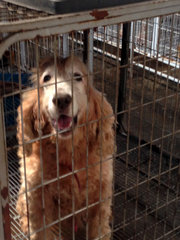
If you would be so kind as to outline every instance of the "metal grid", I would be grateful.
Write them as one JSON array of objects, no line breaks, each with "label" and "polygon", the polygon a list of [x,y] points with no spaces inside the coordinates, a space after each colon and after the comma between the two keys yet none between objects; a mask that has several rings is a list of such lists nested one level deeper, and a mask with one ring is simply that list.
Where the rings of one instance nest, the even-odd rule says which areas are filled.
[{"label": "metal grid", "polygon": [[[163,17],[149,18],[148,21],[148,26],[147,33],[148,31],[147,40],[146,41],[145,37],[146,20],[141,20],[134,22],[135,26],[134,25],[135,30],[133,34],[135,35],[131,36],[132,39],[133,37],[134,46],[134,50],[138,52],[144,52],[145,40],[147,45],[146,52],[149,56],[154,57],[157,55],[157,43],[159,30],[157,29],[160,27],[159,53],[159,59],[160,57],[164,58],[164,60],[168,58],[169,54],[169,46],[170,36],[171,30],[172,16],[165,16]],[[117,25],[112,25],[114,26],[108,26],[105,30],[103,27],[99,27],[98,30],[99,40],[103,40],[105,34],[106,42],[112,45],[116,44],[117,38]],[[179,46],[179,38],[180,40],[179,31],[179,26],[180,18],[179,14],[175,14],[174,17],[174,36],[172,42],[172,47],[171,60],[178,61],[177,56],[177,50]],[[120,35],[122,38],[122,32],[121,30]],[[158,22],[161,21],[161,23]],[[103,31],[106,30],[106,32]],[[133,24],[132,27],[133,29]]]},{"label": "metal grid", "polygon": [[16,5],[6,2],[1,1],[0,4],[0,21],[12,22],[15,21],[23,19],[32,19],[41,17],[46,16],[50,15],[44,12],[38,11],[34,11],[34,10],[23,7],[20,7]]},{"label": "metal grid", "polygon": [[[170,63],[173,67],[175,64],[177,69],[179,66],[179,60],[178,53],[180,38],[180,30],[179,25],[180,20],[180,16],[177,12],[177,14],[167,16],[151,18],[148,18],[148,20],[139,20],[131,23],[131,34],[130,38],[132,39],[134,46],[134,50],[136,54],[141,54],[143,55],[146,51],[147,56],[151,58],[157,58],[157,47],[158,49],[158,60],[163,62],[167,64],[169,59]],[[98,28],[98,33],[97,35],[99,40],[103,41],[104,37],[106,42],[106,43],[112,45],[116,45],[117,37],[117,33],[118,25],[112,25],[105,28],[101,27]],[[173,31],[174,37],[173,35],[171,46],[171,50],[169,44],[171,37],[171,33],[172,23],[173,21]],[[120,35],[120,40],[122,37],[122,28],[119,33]],[[120,46],[122,46],[122,42],[120,42]],[[145,35],[147,31],[147,36]],[[146,44],[146,49],[144,48]],[[133,30],[134,27],[134,32]],[[147,30],[146,29],[147,26]]]},{"label": "metal grid", "polygon": [[[127,65],[120,66],[122,38],[123,34],[123,24],[119,23],[109,26],[104,26],[98,29],[92,29],[94,46],[89,49],[93,58],[93,74],[94,83],[99,90],[106,95],[113,108],[116,117],[122,114],[121,131],[116,133],[117,151],[114,151],[114,171],[113,216],[111,223],[112,239],[145,239],[149,240],[156,239],[180,239],[180,198],[179,191],[180,157],[178,148],[180,143],[180,120],[179,100],[180,94],[179,83],[179,44],[178,13],[164,17],[160,17],[158,21],[158,33],[156,51],[154,52],[154,46],[151,28],[149,24],[156,22],[158,18],[133,21],[131,27],[130,50],[129,61]],[[9,55],[1,60],[0,67],[2,71],[1,77],[4,115],[5,141],[5,150],[8,161],[8,174],[11,229],[11,239],[30,239],[22,233],[19,223],[19,217],[16,210],[16,202],[20,185],[19,174],[19,160],[17,156],[18,143],[16,137],[16,127],[17,107],[20,103],[19,96],[32,84],[28,82],[31,67],[36,67],[41,56],[52,55],[65,56],[69,54],[83,56],[83,32],[79,31],[68,34],[36,38],[14,43],[9,48]],[[128,75],[126,86],[124,108],[121,112],[117,111],[119,78],[122,68],[128,69]],[[72,228],[64,234],[67,239],[87,239],[87,233],[74,234],[75,223],[73,223]],[[64,231],[61,227],[61,217],[58,222],[52,223],[55,232]],[[139,42],[143,42],[143,48],[137,50],[137,34]],[[167,19],[172,22],[170,26],[164,26]],[[162,62],[162,51],[166,57],[167,61]],[[21,18],[16,11],[14,20]],[[10,81],[6,82],[7,74],[11,76]],[[4,9],[9,12],[7,5],[3,5]],[[161,39],[166,39],[166,44],[162,44]],[[175,65],[170,65],[172,58]],[[148,53],[154,53],[153,58]]]}]

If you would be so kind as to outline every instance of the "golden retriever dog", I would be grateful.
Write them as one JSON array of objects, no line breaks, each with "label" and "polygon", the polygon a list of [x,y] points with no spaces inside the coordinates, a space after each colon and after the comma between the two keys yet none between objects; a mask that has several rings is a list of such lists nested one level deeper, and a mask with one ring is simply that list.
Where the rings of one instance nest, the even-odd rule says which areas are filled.
[{"label": "golden retriever dog", "polygon": [[17,136],[19,143],[18,155],[20,160],[21,185],[18,197],[16,208],[20,216],[20,222],[23,233],[31,236],[30,240],[37,240],[72,239],[74,235],[78,239],[83,239],[82,235],[89,240],[96,239],[110,240],[111,236],[110,220],[112,211],[111,208],[113,168],[114,134],[113,128],[114,120],[113,111],[111,106],[103,95],[94,88],[88,78],[87,68],[80,59],[74,56],[64,59],[57,58],[54,64],[54,58],[49,57],[40,62],[39,67],[32,77],[34,82],[35,87],[23,94],[21,106],[18,109],[18,123]]}]

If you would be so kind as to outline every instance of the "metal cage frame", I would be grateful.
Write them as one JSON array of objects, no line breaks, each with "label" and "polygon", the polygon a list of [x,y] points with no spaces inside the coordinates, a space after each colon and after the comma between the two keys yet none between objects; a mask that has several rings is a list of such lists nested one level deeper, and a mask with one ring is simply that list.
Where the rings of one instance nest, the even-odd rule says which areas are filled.
[{"label": "metal cage frame", "polygon": [[[153,1],[142,2],[114,7],[106,9],[86,11],[88,12],[59,15],[51,15],[45,14],[40,17],[27,19],[19,19],[15,21],[4,21],[0,22],[0,59],[8,47],[15,43],[29,39],[34,39],[40,37],[47,37],[53,35],[69,33],[75,31],[85,31],[86,29],[90,29],[123,23],[127,24],[140,19],[154,18],[158,22],[157,17],[178,13],[180,12],[180,4],[179,0],[151,0]],[[0,99],[0,150],[1,154],[0,163],[0,188],[1,192],[0,199],[0,239],[5,240],[10,240],[11,238],[9,209],[8,188],[8,173],[5,131],[4,123],[3,96]],[[92,65],[91,61],[92,57],[91,52],[86,50],[94,48],[90,43],[90,39],[92,39],[92,32],[87,31],[87,43],[85,51],[86,51],[85,58],[88,58],[90,72],[92,72]],[[126,162],[127,155],[132,153],[124,148],[120,154],[116,153],[118,157],[122,157],[123,161]],[[135,140],[136,144],[134,147],[140,156],[140,147],[147,147],[146,143]],[[176,196],[177,198],[174,204],[178,205],[180,200],[180,190],[177,190]],[[173,81],[180,85],[180,79],[172,77]],[[167,235],[157,237],[158,240],[164,239],[168,239]],[[175,226],[173,230],[180,232],[180,225]],[[122,108],[117,111],[121,111],[126,114],[129,110],[123,112],[123,106],[120,107]],[[125,77],[126,80],[127,69],[121,78]],[[152,55],[157,50],[152,47]],[[145,68],[143,64],[140,63],[143,70],[145,73]],[[151,142],[150,151],[152,153],[153,144]],[[145,181],[142,180],[141,187],[148,187],[143,185]],[[127,186],[128,191],[132,190],[131,186]],[[140,170],[137,162],[138,174],[140,174]],[[81,44],[81,40],[76,40],[80,46]],[[122,84],[118,90],[125,88]],[[64,34],[64,42],[67,43],[66,38]],[[126,65],[129,63],[125,61],[122,65]],[[180,164],[178,169],[176,165],[176,169],[180,172]],[[122,168],[122,174],[127,170]],[[133,169],[134,167],[132,163],[132,174],[134,174]],[[158,41],[156,37],[154,37],[154,42]],[[153,73],[157,74],[157,69],[155,69]],[[171,77],[167,73],[164,77]],[[144,209],[146,213],[151,210]],[[179,98],[179,92],[175,97]],[[157,31],[157,28],[153,34],[155,35]],[[118,56],[115,61],[119,61]],[[128,100],[131,101],[131,95]],[[126,225],[124,221],[123,228]],[[121,192],[126,191],[124,188]],[[140,109],[140,114],[143,114]],[[123,181],[120,176],[120,181]],[[124,197],[127,197],[126,192]],[[171,154],[171,161],[173,157]],[[149,69],[147,66],[147,72]],[[176,131],[173,128],[172,131]],[[142,173],[142,179],[144,173]],[[88,51],[88,56],[86,55]],[[131,88],[131,83],[129,83]]]}]

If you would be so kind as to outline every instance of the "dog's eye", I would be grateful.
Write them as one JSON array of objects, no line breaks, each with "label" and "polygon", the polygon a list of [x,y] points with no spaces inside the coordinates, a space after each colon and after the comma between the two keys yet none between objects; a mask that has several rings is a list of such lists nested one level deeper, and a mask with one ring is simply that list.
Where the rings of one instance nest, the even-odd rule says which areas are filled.
[{"label": "dog's eye", "polygon": [[43,82],[46,82],[50,80],[51,78],[51,76],[49,75],[45,75],[43,80],[45,81]]},{"label": "dog's eye", "polygon": [[82,76],[78,73],[74,73],[74,75],[73,75],[75,80],[78,81],[82,81]]}]

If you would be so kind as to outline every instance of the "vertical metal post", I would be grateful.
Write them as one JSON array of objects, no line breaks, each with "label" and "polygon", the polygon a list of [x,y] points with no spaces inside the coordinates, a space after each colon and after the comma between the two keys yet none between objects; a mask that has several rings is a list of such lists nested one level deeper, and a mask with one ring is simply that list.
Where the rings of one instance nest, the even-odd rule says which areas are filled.
[{"label": "vertical metal post", "polygon": [[93,40],[94,34],[93,29],[90,29],[89,33],[88,44],[88,66],[90,74],[94,73],[93,72]]},{"label": "vertical metal post", "polygon": [[92,81],[93,65],[93,37],[94,37],[93,33],[93,29],[88,29],[90,30],[85,30],[83,33],[83,60],[86,65],[87,63],[88,68],[89,76],[90,81]]},{"label": "vertical metal post", "polygon": [[63,56],[64,58],[69,56],[69,39],[68,41],[69,34],[67,33],[65,34],[63,34]]},{"label": "vertical metal post", "polygon": [[[131,27],[131,23],[129,22],[123,24],[123,31],[122,42],[121,61],[121,66],[127,65],[128,64],[129,52],[130,34]],[[125,97],[126,91],[125,86],[126,88],[127,74],[127,70],[128,70],[127,66],[122,68],[121,67],[120,74],[119,93],[118,100],[118,113],[119,113],[124,110]],[[117,119],[118,123],[119,123],[118,129],[119,131],[122,125],[123,115],[123,114],[118,114]]]},{"label": "vertical metal post", "polygon": [[154,18],[153,31],[152,41],[151,48],[151,57],[153,56],[154,58],[157,54],[157,45],[158,41],[159,27],[159,17],[155,17],[157,18]]},{"label": "vertical metal post", "polygon": [[21,65],[24,71],[26,69],[27,65],[26,61],[26,57],[25,42],[23,41],[20,42],[21,56]]},{"label": "vertical metal post", "polygon": [[130,49],[130,77],[132,80],[133,76],[133,66],[132,68],[133,64],[133,53],[134,55],[133,51],[134,53],[133,39],[133,35],[131,35],[135,32],[133,31],[134,27],[134,22],[131,22],[130,37],[130,41],[129,45]]},{"label": "vertical metal post", "polygon": [[[10,220],[9,203],[8,179],[7,162],[7,157],[5,149],[6,148],[4,132],[4,127],[3,122],[4,124],[3,118],[4,114],[3,113],[3,100],[4,99],[0,98],[0,197],[0,208],[1,206],[0,215],[2,212],[3,226],[1,222],[0,223],[0,231],[3,227],[3,232],[0,232],[0,237],[3,237],[0,239],[10,240],[11,238]],[[1,221],[1,216],[0,219]]]},{"label": "vertical metal post", "polygon": [[88,31],[90,30],[84,30],[83,33],[83,59],[84,63],[87,63],[88,61]]}]

